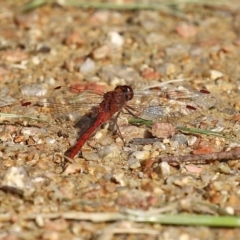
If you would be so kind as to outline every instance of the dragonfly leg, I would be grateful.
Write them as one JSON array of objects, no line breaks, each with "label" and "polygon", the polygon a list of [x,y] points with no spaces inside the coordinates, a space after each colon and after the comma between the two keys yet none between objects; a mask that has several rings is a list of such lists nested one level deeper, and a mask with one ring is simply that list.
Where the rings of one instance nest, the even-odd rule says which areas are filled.
[{"label": "dragonfly leg", "polygon": [[131,115],[135,118],[139,118],[138,117],[135,113],[132,112],[137,110],[132,107],[127,105],[123,108],[127,111],[127,113]]},{"label": "dragonfly leg", "polygon": [[114,128],[116,126],[117,133],[120,137],[124,144],[125,144],[125,141],[122,135],[119,127],[117,123],[117,120],[121,112],[122,111],[119,111],[116,116],[112,119],[112,127],[110,128]]}]

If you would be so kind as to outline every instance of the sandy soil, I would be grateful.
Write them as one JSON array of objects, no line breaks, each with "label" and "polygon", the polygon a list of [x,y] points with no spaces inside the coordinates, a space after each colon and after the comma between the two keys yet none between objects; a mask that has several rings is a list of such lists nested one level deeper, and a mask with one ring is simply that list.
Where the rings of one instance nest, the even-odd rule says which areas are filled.
[{"label": "sandy soil", "polygon": [[[239,159],[240,117],[239,113],[240,55],[240,2],[231,0],[225,4],[217,6],[179,4],[173,8],[182,15],[176,16],[173,12],[144,10],[127,11],[82,9],[74,7],[65,7],[54,4],[44,6],[26,13],[19,12],[24,1],[8,1],[1,2],[0,15],[0,157],[0,239],[28,239],[160,239],[237,239],[240,234],[238,228],[212,228],[208,226],[178,226],[144,222],[140,223],[125,213],[132,209],[139,215],[148,212],[152,217],[155,213],[172,214],[189,214],[217,216],[226,215],[240,216]],[[140,109],[150,103],[160,102],[163,110],[172,112],[158,119],[154,118],[153,127],[129,124],[130,114],[122,113],[118,119],[118,131],[109,131],[110,125],[104,125],[95,132],[84,145],[81,152],[70,162],[65,159],[64,154],[75,142],[79,134],[72,121],[63,119],[72,108],[68,105],[75,93],[72,89],[85,90],[84,101],[72,107],[79,115],[99,99],[98,93],[113,90],[116,86],[125,84],[133,87],[136,97],[128,104]],[[158,157],[184,156],[176,162],[161,162]],[[174,100],[166,99],[172,94],[178,94]],[[168,93],[160,99],[158,93]],[[224,159],[226,151],[230,151],[228,158]],[[211,93],[200,92],[203,88]],[[182,99],[180,93],[186,93]],[[124,140],[118,134],[119,129]],[[61,89],[54,90],[59,85]],[[196,129],[204,132],[197,133]],[[66,94],[70,86],[71,91]]]}]

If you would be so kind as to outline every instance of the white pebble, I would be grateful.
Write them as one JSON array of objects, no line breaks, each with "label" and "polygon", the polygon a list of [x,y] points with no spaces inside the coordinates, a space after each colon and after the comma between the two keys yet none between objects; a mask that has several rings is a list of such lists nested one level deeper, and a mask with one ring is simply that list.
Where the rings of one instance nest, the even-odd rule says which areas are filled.
[{"label": "white pebble", "polygon": [[124,38],[117,32],[111,31],[113,32],[109,32],[108,34],[109,38],[111,44],[115,45],[117,47],[121,47],[124,43]]},{"label": "white pebble", "polygon": [[139,160],[146,160],[144,159],[149,158],[150,154],[150,152],[145,150],[146,151],[136,151],[131,155],[134,157]]},{"label": "white pebble", "polygon": [[37,215],[35,219],[36,223],[39,227],[43,227],[45,222],[43,217],[41,215]]},{"label": "white pebble", "polygon": [[83,74],[87,74],[94,71],[96,67],[96,65],[94,61],[90,58],[87,58],[82,64],[80,67],[80,72]]},{"label": "white pebble", "polygon": [[228,214],[233,215],[235,214],[235,212],[233,208],[229,206],[228,206],[224,209],[226,210]]},{"label": "white pebble", "polygon": [[46,138],[46,143],[51,144],[51,145],[56,143],[56,139],[52,138]]},{"label": "white pebble", "polygon": [[171,173],[171,169],[169,164],[166,162],[162,162],[159,164],[160,170],[162,175],[165,176],[169,175]]},{"label": "white pebble", "polygon": [[210,70],[210,78],[213,80],[215,80],[222,77],[223,75],[223,73],[219,71],[215,70]]},{"label": "white pebble", "polygon": [[25,194],[27,192],[30,194],[35,191],[35,190],[30,178],[29,178],[27,173],[24,167],[20,166],[18,167],[12,167],[8,168],[5,174],[1,183],[1,185],[5,185],[11,187],[13,187],[24,190]]},{"label": "white pebble", "polygon": [[198,138],[195,136],[190,137],[187,141],[188,145],[189,146],[193,146],[196,142]]},{"label": "white pebble", "polygon": [[29,84],[25,85],[21,88],[21,92],[23,95],[32,96],[45,96],[47,92],[47,90],[43,85],[39,84],[35,83],[37,84]]},{"label": "white pebble", "polygon": [[137,159],[132,158],[131,157],[128,161],[129,168],[134,169],[141,167],[141,165]]},{"label": "white pebble", "polygon": [[39,65],[41,62],[39,57],[38,56],[34,56],[32,59],[32,63],[35,65]]},{"label": "white pebble", "polygon": [[188,234],[184,233],[182,233],[179,237],[178,239],[181,240],[190,240],[190,238]]},{"label": "white pebble", "polygon": [[106,157],[110,159],[113,158],[118,158],[120,153],[118,147],[116,145],[112,144],[113,145],[108,145],[104,146],[98,151],[98,155],[102,158],[105,158]]},{"label": "white pebble", "polygon": [[25,135],[30,136],[34,136],[38,134],[45,134],[47,133],[45,129],[41,129],[36,127],[23,127],[21,131],[22,134]]}]

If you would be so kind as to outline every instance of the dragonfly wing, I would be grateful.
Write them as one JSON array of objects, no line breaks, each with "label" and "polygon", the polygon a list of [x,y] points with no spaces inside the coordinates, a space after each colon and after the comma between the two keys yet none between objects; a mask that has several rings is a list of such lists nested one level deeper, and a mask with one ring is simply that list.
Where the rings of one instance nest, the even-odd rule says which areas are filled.
[{"label": "dragonfly wing", "polygon": [[81,91],[74,88],[60,87],[58,87],[53,90],[50,98],[49,101],[54,110],[54,114],[57,119],[66,120],[70,120],[74,122],[76,122],[84,115],[91,111],[94,111],[94,107],[98,106],[98,105],[102,100],[102,95],[97,93],[96,92],[91,90],[87,90]]},{"label": "dragonfly wing", "polygon": [[136,92],[134,101],[139,107],[137,108],[138,116],[145,119],[150,120],[158,119],[162,120],[172,118],[176,118],[194,113],[194,112],[203,111],[204,109],[208,109],[216,105],[216,100],[209,92],[205,91],[201,92],[202,91],[192,91],[186,90],[182,91],[176,90],[169,90],[167,91],[145,91],[141,93],[140,92]]}]

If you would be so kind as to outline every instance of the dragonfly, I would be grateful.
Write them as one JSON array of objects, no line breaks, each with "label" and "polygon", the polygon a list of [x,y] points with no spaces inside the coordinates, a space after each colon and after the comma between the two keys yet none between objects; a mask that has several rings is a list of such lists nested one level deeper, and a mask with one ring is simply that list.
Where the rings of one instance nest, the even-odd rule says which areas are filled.
[{"label": "dragonfly", "polygon": [[[185,116],[202,109],[208,109],[216,104],[216,99],[206,90],[195,91],[183,90],[176,90],[156,91],[152,90],[138,91],[134,91],[132,87],[127,85],[119,85],[114,90],[104,93],[94,90],[80,90],[76,88],[59,86],[53,89],[52,93],[45,103],[37,103],[44,106],[46,105],[53,108],[56,119],[60,121],[70,121],[74,122],[74,126],[80,128],[79,136],[76,142],[71,148],[66,151],[65,155],[72,159],[80,152],[84,144],[99,127],[112,119],[115,125],[119,115],[124,112],[136,117],[153,120],[154,119],[163,119],[167,116],[167,119]],[[22,106],[28,106],[31,102],[23,102]],[[118,131],[121,137],[121,132]]]},{"label": "dragonfly", "polygon": [[130,86],[126,85],[121,85],[123,86],[117,86],[113,91],[109,91],[107,92],[103,95],[103,99],[99,105],[99,106],[94,108],[94,115],[93,113],[95,119],[93,123],[86,131],[78,140],[74,146],[69,149],[70,150],[66,153],[69,158],[73,159],[81,149],[84,144],[91,135],[99,126],[108,121],[112,118],[115,113],[119,113],[123,107],[129,111],[130,107],[125,104],[132,99],[134,95],[133,90]]}]

